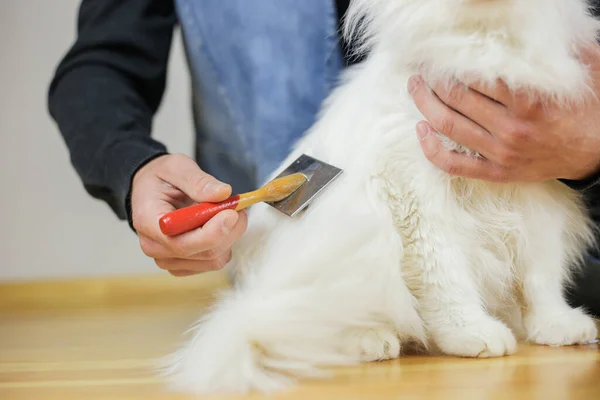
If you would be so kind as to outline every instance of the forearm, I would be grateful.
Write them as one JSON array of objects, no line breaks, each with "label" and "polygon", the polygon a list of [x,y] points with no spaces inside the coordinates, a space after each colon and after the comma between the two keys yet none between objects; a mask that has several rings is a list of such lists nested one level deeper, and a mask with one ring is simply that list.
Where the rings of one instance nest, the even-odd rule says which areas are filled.
[{"label": "forearm", "polygon": [[153,116],[159,105],[164,91],[167,61],[175,22],[173,3],[162,0],[115,0],[99,2],[83,0],[79,14],[77,40],[58,66],[49,90],[48,104],[50,113],[56,122],[70,154],[72,163],[88,193],[106,202],[121,220],[127,218],[127,198],[133,173],[143,164],[158,155],[166,153],[166,147],[151,138]]},{"label": "forearm", "polygon": [[128,84],[117,84],[119,78],[115,72],[101,71],[102,67],[87,67],[72,71],[51,92],[49,102],[50,111],[58,126],[71,156],[71,161],[89,195],[107,202],[120,219],[128,218],[125,208],[131,177],[138,166],[155,155],[166,152],[165,146],[151,139],[151,112],[139,100]]}]

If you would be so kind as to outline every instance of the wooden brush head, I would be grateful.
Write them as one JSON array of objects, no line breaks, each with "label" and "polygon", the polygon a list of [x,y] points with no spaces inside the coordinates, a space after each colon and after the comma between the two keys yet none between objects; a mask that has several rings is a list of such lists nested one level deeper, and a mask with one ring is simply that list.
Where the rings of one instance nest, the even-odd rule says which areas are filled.
[{"label": "wooden brush head", "polygon": [[307,177],[301,173],[295,173],[274,180],[268,183],[261,189],[262,193],[265,197],[264,201],[272,202],[276,202],[284,199],[290,195],[298,189],[307,181]]}]

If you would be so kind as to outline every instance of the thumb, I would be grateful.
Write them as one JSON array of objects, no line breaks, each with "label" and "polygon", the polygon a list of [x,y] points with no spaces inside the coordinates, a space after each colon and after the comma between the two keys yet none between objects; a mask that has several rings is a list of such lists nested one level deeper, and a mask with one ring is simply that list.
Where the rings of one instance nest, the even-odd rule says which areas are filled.
[{"label": "thumb", "polygon": [[156,173],[163,180],[174,186],[183,192],[195,202],[215,202],[224,200],[230,196],[232,192],[231,186],[217,180],[217,179],[201,170],[194,160],[184,155],[172,155],[170,159],[166,161],[163,168]]}]

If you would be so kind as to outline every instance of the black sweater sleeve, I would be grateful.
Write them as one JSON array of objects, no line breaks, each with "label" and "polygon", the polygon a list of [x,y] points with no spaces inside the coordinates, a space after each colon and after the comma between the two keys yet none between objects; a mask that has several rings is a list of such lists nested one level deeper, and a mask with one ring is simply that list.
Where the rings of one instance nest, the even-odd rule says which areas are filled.
[{"label": "black sweater sleeve", "polygon": [[88,193],[92,196],[105,201],[121,220],[129,217],[128,198],[132,176],[143,164],[166,152],[165,146],[151,138],[152,120],[160,104],[165,88],[168,61],[176,18],[173,0],[82,0],[78,14],[77,39],[59,64],[49,87],[48,100],[49,112],[56,123],[69,151],[72,163]]}]

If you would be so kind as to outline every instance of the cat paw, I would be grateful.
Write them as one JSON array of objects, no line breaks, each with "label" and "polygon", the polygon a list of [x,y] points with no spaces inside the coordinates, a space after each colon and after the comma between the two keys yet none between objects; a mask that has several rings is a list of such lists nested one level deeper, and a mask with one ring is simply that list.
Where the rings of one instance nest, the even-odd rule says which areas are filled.
[{"label": "cat paw", "polygon": [[401,347],[400,340],[395,330],[390,327],[384,326],[370,329],[348,331],[342,337],[340,343],[343,352],[349,356],[362,362],[368,362],[388,360],[399,357]]},{"label": "cat paw", "polygon": [[596,341],[598,337],[598,332],[594,320],[579,309],[566,308],[561,312],[554,311],[543,313],[537,313],[526,316],[524,320],[524,324],[528,335],[528,341],[541,345],[558,346],[563,346],[592,343]]},{"label": "cat paw", "polygon": [[483,358],[500,357],[507,355],[514,354],[516,350],[517,344],[515,337],[511,330],[504,324],[491,318],[483,319],[467,323],[463,326],[459,327],[445,327],[438,329],[435,340],[437,345],[444,354],[463,357]]}]

